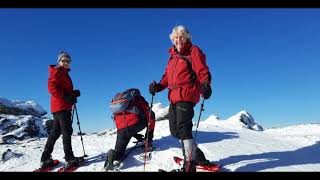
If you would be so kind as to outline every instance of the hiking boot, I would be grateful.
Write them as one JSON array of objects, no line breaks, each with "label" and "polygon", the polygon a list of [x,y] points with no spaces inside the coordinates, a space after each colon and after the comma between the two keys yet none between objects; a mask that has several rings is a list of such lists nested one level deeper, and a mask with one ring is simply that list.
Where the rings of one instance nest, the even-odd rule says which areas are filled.
[{"label": "hiking boot", "polygon": [[52,166],[54,164],[54,160],[50,157],[50,158],[45,160],[41,160],[40,164],[41,168],[46,168]]},{"label": "hiking boot", "polygon": [[215,164],[210,162],[209,160],[204,160],[206,161],[197,162],[197,165],[204,166],[208,166],[215,165]]},{"label": "hiking boot", "polygon": [[220,165],[213,163],[212,164],[209,160],[205,160],[207,161],[197,162],[198,167],[199,166],[203,166],[212,167],[218,167],[216,168],[220,167]]},{"label": "hiking boot", "polygon": [[81,165],[84,161],[84,158],[82,157],[75,157],[72,159],[67,161],[67,165],[68,167],[71,166],[77,166]]},{"label": "hiking boot", "polygon": [[179,169],[174,169],[169,172],[185,172],[185,169],[183,168]]},{"label": "hiking boot", "polygon": [[112,149],[111,149],[107,152],[107,156],[104,164],[104,168],[106,171],[111,170],[113,170],[114,165],[118,162],[117,161],[115,162],[114,163],[115,159],[115,151]]},{"label": "hiking boot", "polygon": [[196,162],[194,161],[185,161],[182,169],[180,169],[184,172],[196,172]]}]

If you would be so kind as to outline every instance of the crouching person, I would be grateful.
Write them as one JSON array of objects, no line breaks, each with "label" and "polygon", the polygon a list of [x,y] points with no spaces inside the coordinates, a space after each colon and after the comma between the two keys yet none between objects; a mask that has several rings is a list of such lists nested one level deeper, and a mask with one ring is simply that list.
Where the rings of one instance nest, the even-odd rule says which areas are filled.
[{"label": "crouching person", "polygon": [[[107,171],[113,169],[115,165],[119,165],[123,159],[128,144],[131,138],[134,137],[140,142],[144,142],[148,151],[152,151],[152,143],[153,135],[155,124],[155,114],[150,108],[147,101],[141,95],[139,90],[133,88],[125,91],[121,93],[117,93],[111,102],[110,106],[116,126],[117,130],[117,136],[116,140],[115,149],[110,149],[107,154],[107,156],[104,167]],[[137,133],[146,128],[146,132],[144,136]]]}]

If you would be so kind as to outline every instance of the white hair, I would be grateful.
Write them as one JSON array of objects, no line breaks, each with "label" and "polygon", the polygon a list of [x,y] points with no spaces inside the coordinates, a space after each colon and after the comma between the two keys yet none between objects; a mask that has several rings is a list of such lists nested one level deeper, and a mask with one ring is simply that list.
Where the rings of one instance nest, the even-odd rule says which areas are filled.
[{"label": "white hair", "polygon": [[182,25],[177,25],[179,26],[175,26],[172,30],[172,32],[173,33],[169,34],[169,37],[172,42],[173,43],[174,43],[173,38],[174,34],[177,33],[183,36],[188,40],[191,41],[191,33]]}]

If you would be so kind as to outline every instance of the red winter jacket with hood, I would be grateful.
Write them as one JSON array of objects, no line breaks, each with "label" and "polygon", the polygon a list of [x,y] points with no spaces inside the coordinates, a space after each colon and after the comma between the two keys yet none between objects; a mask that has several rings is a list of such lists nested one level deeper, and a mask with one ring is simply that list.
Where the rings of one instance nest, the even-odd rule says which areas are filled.
[{"label": "red winter jacket with hood", "polygon": [[55,65],[51,65],[50,64],[49,69],[48,90],[51,95],[51,111],[52,113],[64,110],[71,110],[72,108],[72,104],[68,102],[63,99],[64,96],[72,94],[73,90],[73,86],[72,81],[68,73],[71,69],[66,69],[62,67],[58,67]]},{"label": "red winter jacket with hood", "polygon": [[[114,118],[116,125],[117,130],[119,130],[137,124],[142,117],[139,116],[139,114],[134,113],[126,111],[122,112],[124,113],[115,114]],[[150,124],[150,131],[153,131],[155,126],[155,120],[153,116],[149,117],[149,110],[150,108],[148,104],[142,96],[139,96],[134,100],[132,106],[136,106],[138,109],[144,116]]]},{"label": "red winter jacket with hood", "polygon": [[[202,94],[201,88],[201,84],[205,82],[211,83],[211,79],[208,66],[206,64],[206,56],[202,52],[198,46],[194,46],[189,40],[181,54],[177,52],[173,46],[169,50],[170,57],[163,76],[160,82],[162,89],[160,91],[166,88],[169,88],[168,98],[171,103],[174,104],[179,101],[186,101],[195,103],[195,104],[199,102],[200,98],[200,94]],[[193,84],[191,81],[191,74],[189,69],[187,63],[181,56],[187,57],[191,63],[192,69],[195,73],[197,78]]]}]

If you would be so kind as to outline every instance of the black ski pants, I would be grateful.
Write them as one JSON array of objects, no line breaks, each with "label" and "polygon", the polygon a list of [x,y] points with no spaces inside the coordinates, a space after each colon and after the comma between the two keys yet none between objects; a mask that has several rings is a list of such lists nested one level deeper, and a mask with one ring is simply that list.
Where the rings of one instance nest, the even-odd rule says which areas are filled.
[{"label": "black ski pants", "polygon": [[115,148],[115,160],[120,160],[123,156],[125,152],[127,146],[131,138],[136,134],[142,130],[147,127],[147,120],[143,118],[141,118],[138,122],[138,123],[123,129],[117,130],[117,136]]},{"label": "black ski pants", "polygon": [[[193,139],[192,133],[192,129],[193,125],[192,120],[194,116],[194,111],[195,103],[191,102],[180,101],[175,104],[170,104],[169,111],[169,124],[171,135],[182,141],[186,139]],[[196,146],[196,152],[195,150],[196,156],[196,162],[203,162],[207,161],[201,149]],[[182,151],[184,151],[183,147],[182,145]]]},{"label": "black ski pants", "polygon": [[181,140],[188,139],[192,139],[192,128],[193,124],[192,121],[194,114],[194,109],[195,104],[191,102],[185,102],[181,101],[174,104],[170,104],[169,111],[169,124],[171,135]]},{"label": "black ski pants", "polygon": [[57,112],[53,113],[53,119],[54,117],[53,123],[53,127],[50,133],[45,146],[44,151],[42,155],[41,160],[44,161],[50,158],[50,156],[53,150],[54,145],[56,141],[60,136],[62,133],[62,138],[64,151],[65,155],[65,160],[68,161],[74,158],[74,155],[72,150],[71,141],[71,136],[73,131],[72,126],[71,111],[69,110],[64,110]]}]

